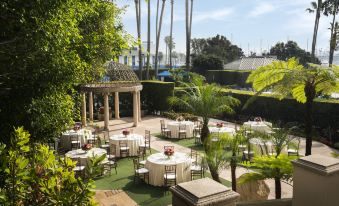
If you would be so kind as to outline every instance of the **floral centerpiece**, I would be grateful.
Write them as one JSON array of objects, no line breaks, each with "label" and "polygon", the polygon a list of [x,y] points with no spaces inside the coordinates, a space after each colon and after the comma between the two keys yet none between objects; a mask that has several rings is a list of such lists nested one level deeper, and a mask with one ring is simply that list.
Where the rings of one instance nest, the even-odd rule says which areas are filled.
[{"label": "floral centerpiece", "polygon": [[185,120],[183,116],[179,116],[177,119],[177,121],[179,121],[180,122]]},{"label": "floral centerpiece", "polygon": [[262,118],[260,117],[256,117],[255,116],[254,121],[258,123],[258,122],[262,122]]},{"label": "floral centerpiece", "polygon": [[218,128],[221,128],[225,125],[221,122],[220,122],[216,124],[217,129]]},{"label": "floral centerpiece", "polygon": [[76,131],[80,130],[81,126],[79,124],[75,124],[73,128],[74,131]]},{"label": "floral centerpiece", "polygon": [[122,133],[126,138],[130,133],[130,131],[128,130],[123,130]]},{"label": "floral centerpiece", "polygon": [[174,149],[170,147],[169,148],[165,148],[164,151],[164,155],[166,155],[168,159],[174,154]]},{"label": "floral centerpiece", "polygon": [[86,152],[90,150],[90,148],[91,150],[93,146],[91,145],[93,144],[84,144],[81,148],[82,150]]}]

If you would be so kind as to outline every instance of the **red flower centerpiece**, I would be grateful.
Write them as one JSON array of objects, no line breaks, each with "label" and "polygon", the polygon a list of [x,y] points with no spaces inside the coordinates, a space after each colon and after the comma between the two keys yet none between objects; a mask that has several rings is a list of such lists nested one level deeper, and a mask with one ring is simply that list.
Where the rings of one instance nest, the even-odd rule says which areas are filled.
[{"label": "red flower centerpiece", "polygon": [[130,133],[130,131],[128,130],[123,130],[122,133],[126,138]]},{"label": "red flower centerpiece", "polygon": [[164,150],[164,154],[166,155],[168,159],[174,154],[174,149],[170,147],[169,148],[165,148]]},{"label": "red flower centerpiece", "polygon": [[73,128],[74,131],[76,131],[80,130],[80,125],[79,124],[75,124]]},{"label": "red flower centerpiece", "polygon": [[219,123],[217,123],[216,126],[217,128],[221,128],[225,125],[221,122]]},{"label": "red flower centerpiece", "polygon": [[255,116],[254,121],[258,123],[261,122],[262,122],[262,121],[261,117],[256,117]]},{"label": "red flower centerpiece", "polygon": [[86,152],[90,150],[91,148],[92,150],[92,144],[84,144],[81,149]]}]

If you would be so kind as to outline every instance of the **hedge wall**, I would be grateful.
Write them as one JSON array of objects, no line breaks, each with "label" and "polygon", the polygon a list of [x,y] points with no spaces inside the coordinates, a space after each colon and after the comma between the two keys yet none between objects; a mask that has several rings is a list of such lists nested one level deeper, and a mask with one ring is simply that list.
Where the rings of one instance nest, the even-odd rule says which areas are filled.
[{"label": "hedge wall", "polygon": [[170,109],[170,105],[169,105],[167,100],[169,96],[173,96],[174,94],[174,84],[173,82],[151,81],[142,81],[143,89],[141,92],[142,104],[149,112],[166,111]]},{"label": "hedge wall", "polygon": [[229,86],[244,88],[251,87],[251,85],[246,83],[246,81],[251,71],[246,70],[242,71],[236,70],[208,70],[206,74],[206,79],[208,83],[216,83],[222,85],[231,85]]}]

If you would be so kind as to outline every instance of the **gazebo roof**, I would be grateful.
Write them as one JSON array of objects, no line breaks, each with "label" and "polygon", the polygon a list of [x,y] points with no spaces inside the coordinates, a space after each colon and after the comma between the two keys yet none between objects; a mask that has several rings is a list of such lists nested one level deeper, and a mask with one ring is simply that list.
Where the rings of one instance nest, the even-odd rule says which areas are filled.
[{"label": "gazebo roof", "polygon": [[80,85],[80,90],[84,92],[124,92],[139,91],[143,88],[137,76],[134,72],[129,66],[112,61],[108,61],[104,66],[106,68],[106,72],[104,76],[100,81],[92,83],[84,84]]}]

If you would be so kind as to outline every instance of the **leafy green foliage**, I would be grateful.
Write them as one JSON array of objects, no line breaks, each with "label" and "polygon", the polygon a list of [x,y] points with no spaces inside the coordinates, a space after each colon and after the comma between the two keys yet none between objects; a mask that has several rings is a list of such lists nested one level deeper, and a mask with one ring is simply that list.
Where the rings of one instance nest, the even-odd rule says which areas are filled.
[{"label": "leafy green foliage", "polygon": [[207,70],[223,70],[223,60],[219,57],[215,55],[205,54],[207,55],[203,54],[201,55],[195,56],[193,60],[193,66],[192,71],[202,75],[206,75]]},{"label": "leafy green foliage", "polygon": [[106,154],[104,154],[100,156],[96,156],[90,157],[89,162],[86,168],[86,177],[91,179],[100,176],[102,174],[104,169],[102,164],[106,157]]},{"label": "leafy green foliage", "polygon": [[253,163],[249,163],[249,162],[242,164],[245,166],[254,169],[258,172],[255,172],[247,173],[240,178],[239,181],[240,184],[247,183],[245,182],[256,180],[273,179],[277,178],[283,180],[290,181],[292,177],[293,173],[293,167],[291,161],[297,158],[298,157],[288,156],[284,154],[282,154],[277,157],[269,156],[257,156],[253,158]]},{"label": "leafy green foliage", "polygon": [[[74,90],[74,85],[91,81],[99,77],[102,73],[101,65],[106,61],[115,57],[126,47],[130,37],[126,35],[120,21],[119,16],[122,11],[115,4],[102,1],[91,0],[87,1],[74,0],[44,1],[17,1],[5,0],[0,5],[2,35],[0,39],[0,74],[0,87],[2,99],[0,103],[0,121],[5,123],[0,126],[0,132],[3,137],[8,137],[13,127],[22,125],[32,133],[32,140],[46,141],[59,135],[65,126],[72,124],[72,115],[75,95]],[[7,144],[10,139],[3,139]]]},{"label": "leafy green foliage", "polygon": [[315,57],[313,59],[312,55],[299,47],[296,42],[292,41],[288,41],[287,43],[280,42],[278,43],[270,49],[269,55],[272,55],[277,56],[278,60],[282,60],[285,61],[289,59],[289,58],[296,57],[299,61],[300,63],[304,65],[307,63],[312,63],[319,64],[321,63],[319,59]]},{"label": "leafy green foliage", "polygon": [[46,145],[38,144],[28,145],[30,136],[22,127],[15,130],[11,138],[11,143],[7,145],[0,145],[0,205],[7,205],[15,206],[26,205],[94,205],[92,198],[94,194],[92,190],[93,189],[92,180],[84,181],[80,179],[76,179],[72,170],[76,164],[68,158],[62,159],[57,158],[51,150]]}]

